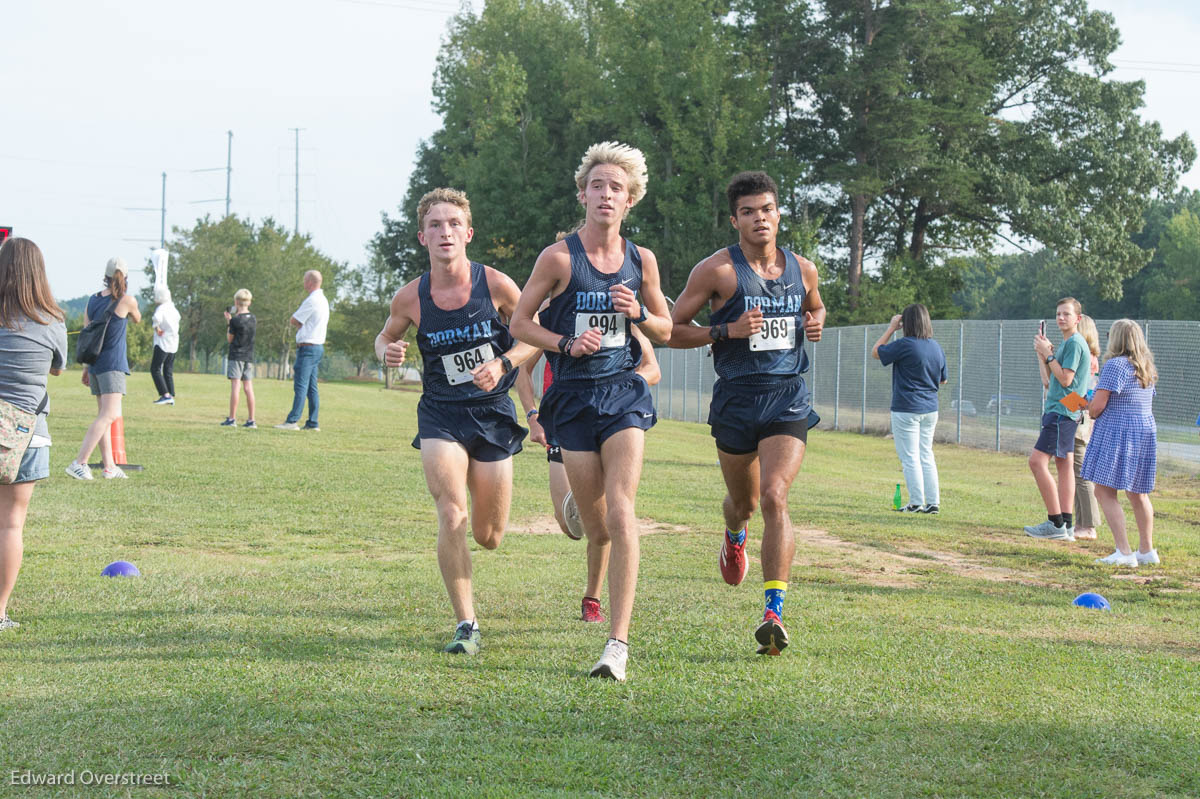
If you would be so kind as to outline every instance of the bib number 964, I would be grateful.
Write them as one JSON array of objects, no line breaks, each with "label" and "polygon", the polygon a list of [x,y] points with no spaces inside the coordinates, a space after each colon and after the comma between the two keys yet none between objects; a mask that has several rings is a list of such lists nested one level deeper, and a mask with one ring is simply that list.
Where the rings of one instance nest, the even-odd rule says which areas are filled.
[{"label": "bib number 964", "polygon": [[794,349],[796,345],[796,333],[795,318],[791,316],[785,317],[768,317],[763,319],[763,326],[760,332],[750,338],[749,349],[753,351],[764,351]]},{"label": "bib number 964", "polygon": [[577,313],[576,317],[575,336],[580,335],[593,328],[598,328],[602,335],[600,347],[607,348],[622,347],[625,343],[625,315],[618,313],[592,312],[594,313]]},{"label": "bib number 964", "polygon": [[476,367],[495,357],[491,343],[485,342],[472,349],[442,356],[443,367],[449,384],[456,385],[472,381],[472,372]]}]

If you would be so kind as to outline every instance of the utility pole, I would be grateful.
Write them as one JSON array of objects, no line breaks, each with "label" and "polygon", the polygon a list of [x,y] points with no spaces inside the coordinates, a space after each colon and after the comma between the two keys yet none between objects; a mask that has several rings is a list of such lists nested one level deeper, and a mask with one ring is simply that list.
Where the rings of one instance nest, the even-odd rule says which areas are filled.
[{"label": "utility pole", "polygon": [[227,133],[228,138],[227,149],[227,159],[226,174],[227,180],[225,202],[225,215],[227,218],[230,214],[230,199],[231,177],[232,168],[231,165],[231,157],[233,133],[230,129]]},{"label": "utility pole", "polygon": [[299,132],[304,128],[292,128],[295,134],[295,221],[294,230],[296,235],[300,234],[299,224]]},{"label": "utility pole", "polygon": [[160,228],[160,247],[165,249],[165,227],[166,205],[165,199],[166,193],[166,186],[167,174],[164,170],[162,173],[162,184]]}]

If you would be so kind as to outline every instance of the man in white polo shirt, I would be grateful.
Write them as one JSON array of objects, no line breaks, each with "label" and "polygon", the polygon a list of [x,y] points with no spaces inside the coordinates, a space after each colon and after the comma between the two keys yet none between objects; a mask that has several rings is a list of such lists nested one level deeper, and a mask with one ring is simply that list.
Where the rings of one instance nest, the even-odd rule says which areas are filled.
[{"label": "man in white polo shirt", "polygon": [[[319,431],[318,417],[319,403],[317,375],[318,367],[323,355],[330,311],[328,301],[321,289],[322,277],[320,271],[310,270],[304,274],[304,287],[308,295],[290,319],[291,326],[298,328],[296,336],[297,350],[294,366],[294,400],[293,405],[284,423],[276,425],[277,429]],[[309,415],[302,429],[298,424],[303,411],[306,397],[309,405]]]}]

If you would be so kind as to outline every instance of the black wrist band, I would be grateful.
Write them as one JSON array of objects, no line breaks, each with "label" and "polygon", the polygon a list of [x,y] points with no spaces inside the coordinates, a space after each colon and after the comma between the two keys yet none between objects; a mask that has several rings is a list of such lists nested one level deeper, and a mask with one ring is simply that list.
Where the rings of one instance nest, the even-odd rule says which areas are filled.
[{"label": "black wrist band", "polygon": [[638,318],[629,320],[633,323],[638,324],[646,321],[648,317],[648,310],[644,304],[640,306],[640,315]]},{"label": "black wrist band", "polygon": [[560,339],[558,343],[558,349],[561,354],[569,354],[569,350],[570,346],[573,341],[573,337],[564,335]]},{"label": "black wrist band", "polygon": [[526,417],[528,421],[535,415],[539,415],[539,411],[537,408],[533,408],[526,413]]},{"label": "black wrist band", "polygon": [[709,329],[709,334],[711,339],[715,341],[719,340],[719,325],[712,325]]},{"label": "black wrist band", "polygon": [[513,366],[510,360],[505,354],[498,355],[498,358],[502,364],[503,372],[505,375],[512,370]]}]

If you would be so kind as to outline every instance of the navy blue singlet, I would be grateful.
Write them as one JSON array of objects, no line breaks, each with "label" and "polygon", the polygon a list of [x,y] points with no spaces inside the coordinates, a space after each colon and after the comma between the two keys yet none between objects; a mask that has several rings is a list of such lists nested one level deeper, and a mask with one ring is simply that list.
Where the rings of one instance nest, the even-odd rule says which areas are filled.
[{"label": "navy blue singlet", "polygon": [[636,245],[626,239],[624,261],[618,271],[612,274],[600,273],[590,262],[578,234],[572,234],[565,238],[570,254],[571,276],[567,289],[551,300],[548,307],[541,315],[542,325],[561,336],[572,336],[584,331],[589,326],[598,326],[606,335],[599,351],[592,355],[575,358],[553,351],[547,351],[547,358],[553,370],[555,384],[565,388],[573,385],[590,385],[596,381],[632,372],[637,365],[630,348],[632,337],[628,318],[614,310],[609,292],[611,285],[622,283],[636,293],[640,290],[642,275],[642,261]]},{"label": "navy blue singlet", "polygon": [[488,286],[484,265],[471,261],[471,294],[466,304],[455,310],[442,310],[433,302],[430,289],[430,273],[426,272],[419,280],[418,289],[421,316],[416,339],[423,361],[422,373],[424,397],[451,402],[475,402],[506,396],[517,376],[516,368],[503,376],[493,390],[485,392],[478,388],[469,377],[471,369],[508,351],[514,345],[514,339],[496,311]]},{"label": "navy blue singlet", "polygon": [[[780,248],[785,258],[784,270],[778,279],[766,280],[751,268],[738,244],[728,248],[737,278],[737,289],[725,304],[711,315],[711,324],[732,323],[751,307],[760,306],[764,317],[764,331],[751,339],[726,339],[712,343],[714,368],[720,380],[729,381],[730,387],[771,385],[794,379],[809,369],[808,358],[804,348],[803,313],[802,306],[806,292],[799,263],[793,252]],[[767,347],[777,347],[783,338],[786,324],[793,327],[796,344],[786,348],[751,350],[752,339]]]}]

